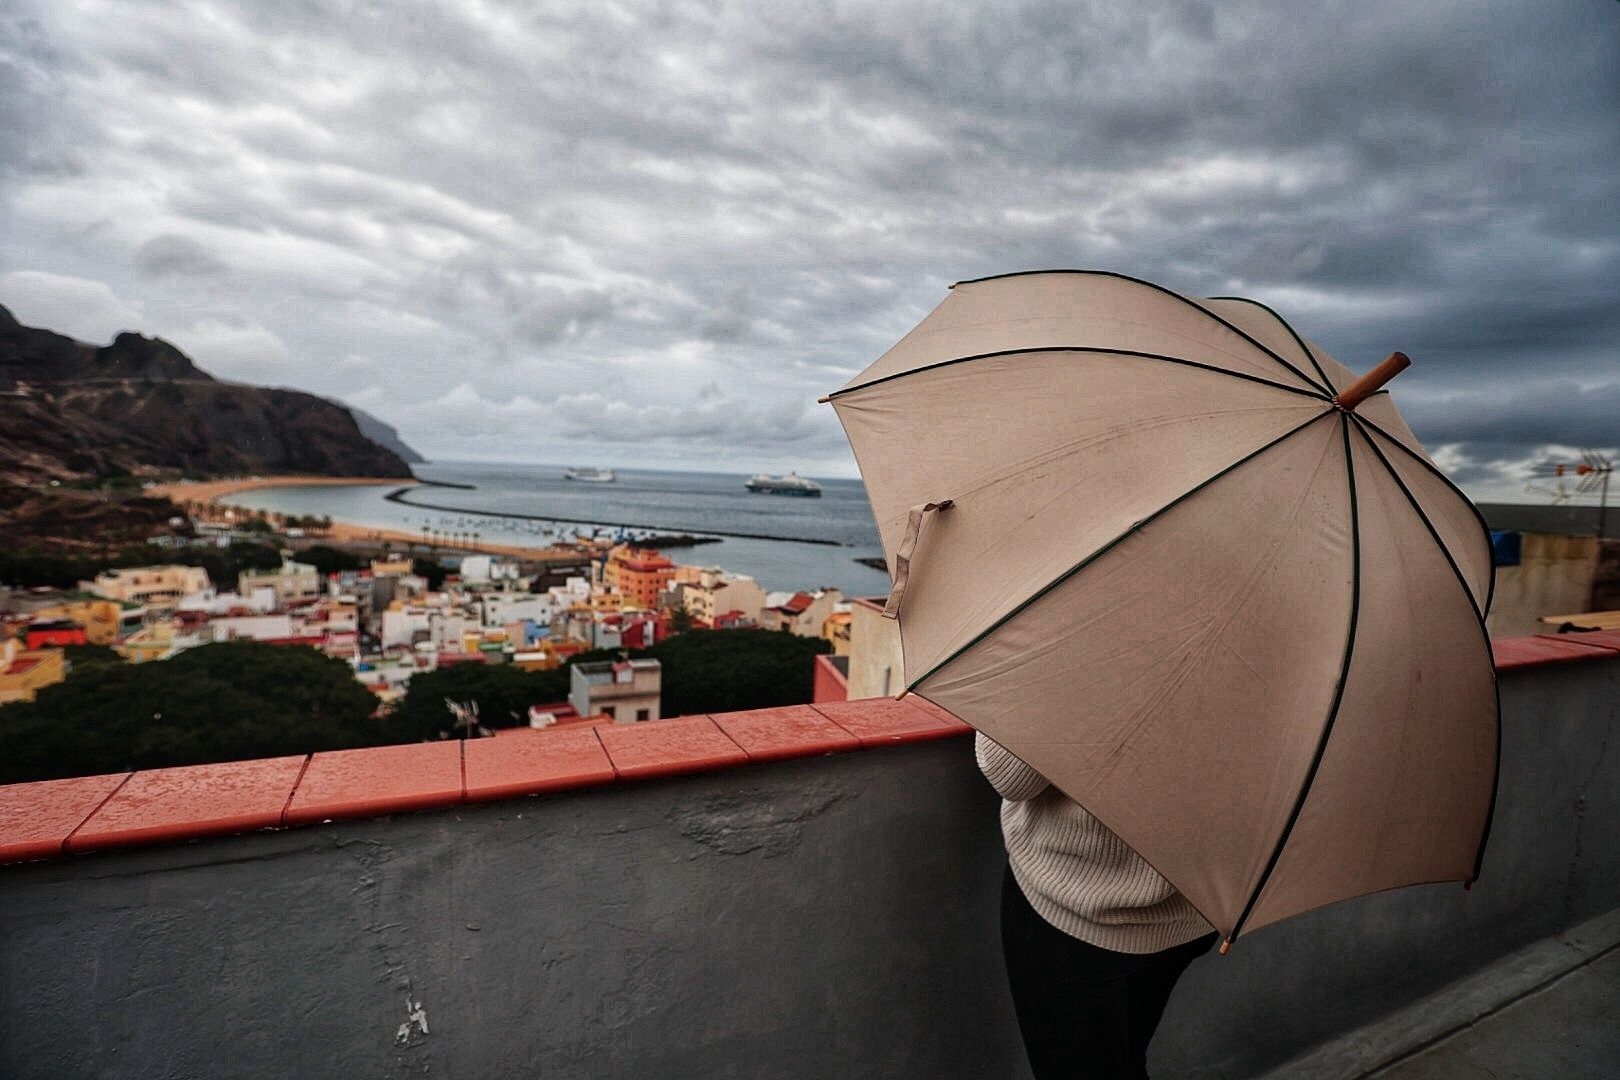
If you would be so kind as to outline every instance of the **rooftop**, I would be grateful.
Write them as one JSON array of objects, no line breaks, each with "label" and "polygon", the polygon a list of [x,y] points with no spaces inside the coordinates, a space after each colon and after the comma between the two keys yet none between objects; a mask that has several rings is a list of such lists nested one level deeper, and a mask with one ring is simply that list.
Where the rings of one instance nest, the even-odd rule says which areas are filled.
[{"label": "rooftop", "polygon": [[[0,787],[0,861],[6,940],[0,961],[0,1061],[13,1076],[177,1072],[214,1075],[436,1075],[1025,1077],[995,944],[995,897],[1002,861],[993,794],[974,770],[967,726],[914,696],[397,746]],[[1397,890],[1304,915],[1240,941],[1229,957],[1199,960],[1181,984],[1154,1050],[1155,1074],[1197,1077],[1457,1076],[1522,1036],[1538,1055],[1515,1076],[1620,1075],[1604,1001],[1620,924],[1620,764],[1612,739],[1620,686],[1620,632],[1496,641],[1505,717],[1502,792],[1484,875],[1471,893],[1450,885]],[[1562,1007],[1536,1004],[1559,987]],[[1529,1016],[1518,1036],[1499,1026]]]}]

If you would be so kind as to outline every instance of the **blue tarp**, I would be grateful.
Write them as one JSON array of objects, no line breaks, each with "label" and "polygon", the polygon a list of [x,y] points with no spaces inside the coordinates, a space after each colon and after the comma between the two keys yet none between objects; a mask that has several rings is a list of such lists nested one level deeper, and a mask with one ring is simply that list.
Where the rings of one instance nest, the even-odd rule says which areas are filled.
[{"label": "blue tarp", "polygon": [[1521,533],[1517,531],[1490,531],[1495,566],[1518,566],[1521,560]]}]

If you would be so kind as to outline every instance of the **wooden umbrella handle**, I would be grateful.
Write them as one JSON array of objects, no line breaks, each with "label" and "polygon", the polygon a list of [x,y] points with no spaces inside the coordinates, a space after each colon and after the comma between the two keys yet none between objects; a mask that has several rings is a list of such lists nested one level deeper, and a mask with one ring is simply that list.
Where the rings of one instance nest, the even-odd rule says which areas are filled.
[{"label": "wooden umbrella handle", "polygon": [[1351,412],[1364,400],[1410,365],[1411,361],[1404,353],[1396,351],[1374,369],[1367,373],[1338,395],[1334,400],[1334,406],[1345,412]]}]

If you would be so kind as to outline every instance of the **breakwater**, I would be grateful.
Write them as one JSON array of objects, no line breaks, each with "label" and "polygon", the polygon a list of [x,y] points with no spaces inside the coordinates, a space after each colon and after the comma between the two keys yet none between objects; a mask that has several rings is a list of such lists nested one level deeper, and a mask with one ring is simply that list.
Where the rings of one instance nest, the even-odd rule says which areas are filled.
[{"label": "breakwater", "polygon": [[[622,521],[603,520],[598,518],[577,518],[477,509],[417,501],[405,497],[414,487],[401,487],[384,496],[388,501],[418,509],[519,520],[653,530],[662,530],[672,528],[667,525]],[[785,536],[704,528],[691,531],[707,536],[833,546],[843,546],[838,540],[821,538]],[[475,491],[474,485],[453,485]],[[432,486],[452,486],[447,484],[436,484]]]}]

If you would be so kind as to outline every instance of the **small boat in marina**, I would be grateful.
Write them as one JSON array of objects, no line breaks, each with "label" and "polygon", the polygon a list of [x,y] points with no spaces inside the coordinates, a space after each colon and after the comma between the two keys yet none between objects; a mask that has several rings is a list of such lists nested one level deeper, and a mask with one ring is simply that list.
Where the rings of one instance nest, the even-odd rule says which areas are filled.
[{"label": "small boat in marina", "polygon": [[773,477],[763,473],[754,475],[744,484],[750,492],[809,497],[819,497],[822,493],[822,486],[811,480],[799,477],[792,471],[785,476]]},{"label": "small boat in marina", "polygon": [[564,479],[598,483],[608,483],[617,480],[613,469],[596,467],[570,467],[565,470]]}]

